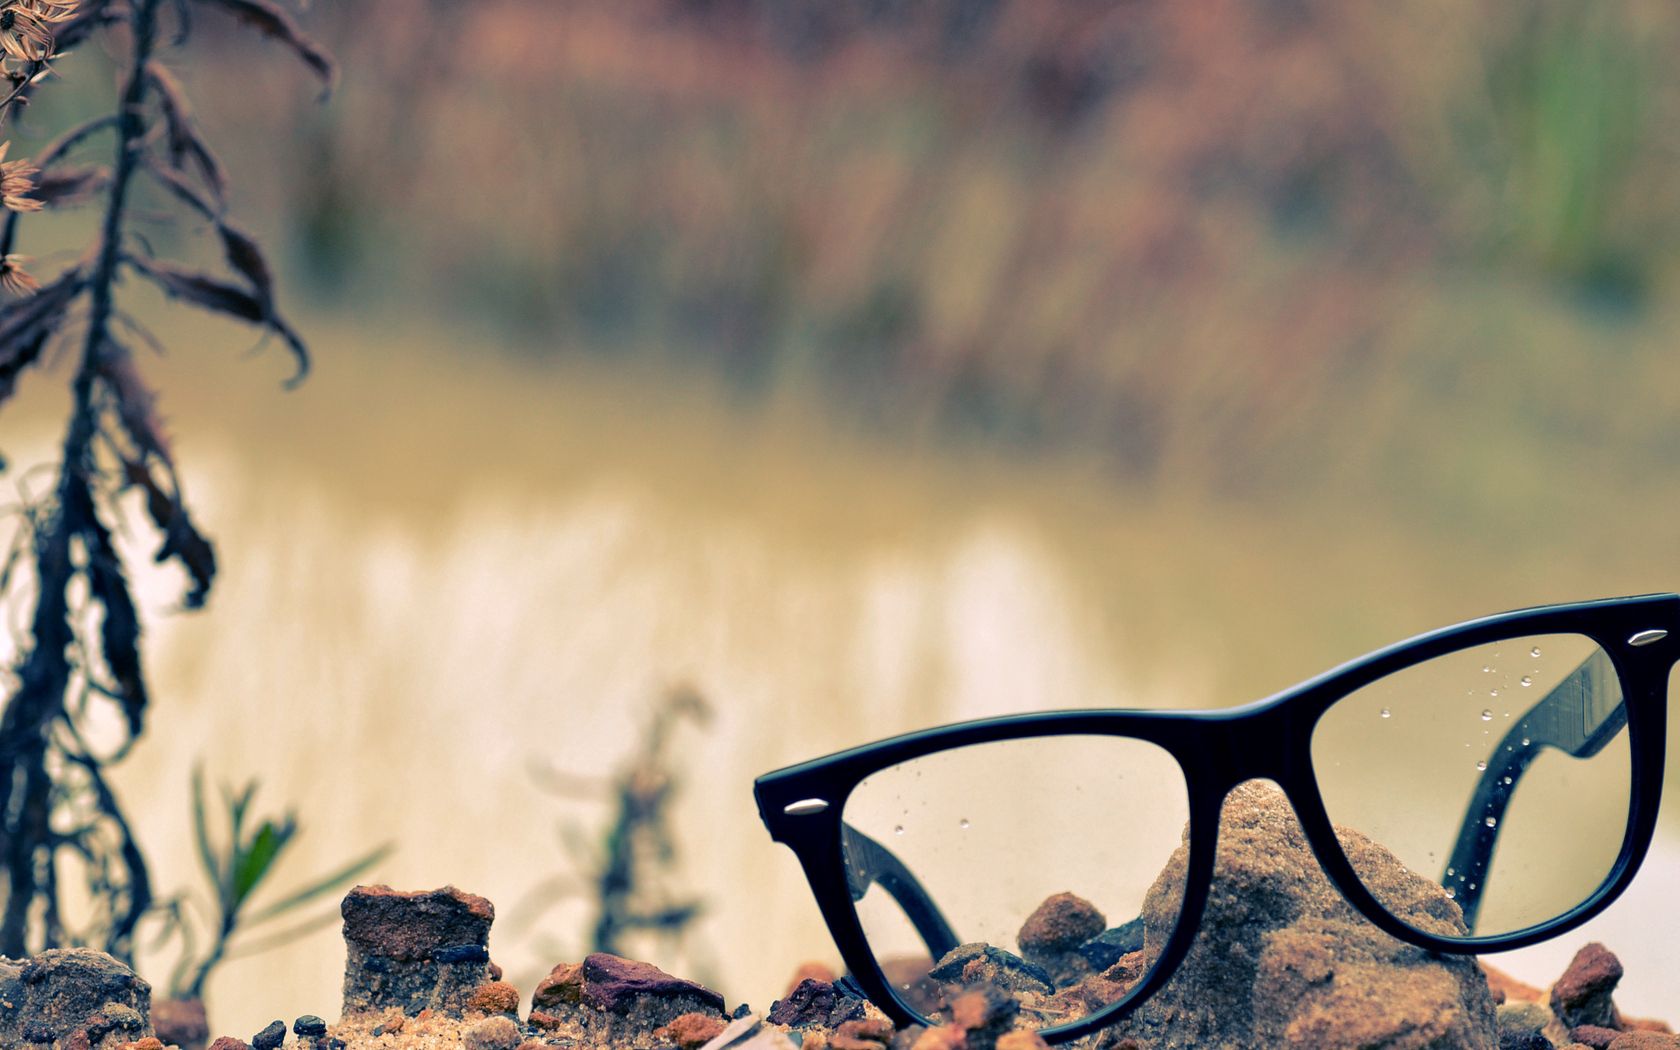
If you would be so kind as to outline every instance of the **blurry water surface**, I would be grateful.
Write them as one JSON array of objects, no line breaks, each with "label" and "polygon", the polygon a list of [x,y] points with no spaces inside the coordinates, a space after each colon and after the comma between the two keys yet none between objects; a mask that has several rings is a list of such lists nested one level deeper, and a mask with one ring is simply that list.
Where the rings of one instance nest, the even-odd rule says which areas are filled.
[{"label": "blurry water surface", "polygon": [[[219,542],[223,574],[206,614],[172,615],[180,581],[155,571],[141,581],[155,615],[149,645],[156,702],[148,736],[118,777],[164,891],[197,884],[188,807],[189,770],[201,760],[213,780],[262,779],[262,809],[296,806],[306,830],[273,889],[315,874],[380,841],[399,846],[373,877],[410,890],[451,883],[493,898],[501,911],[491,950],[526,993],[550,964],[582,955],[588,910],[574,902],[541,913],[514,906],[566,865],[556,826],[571,819],[593,838],[605,830],[608,807],[558,801],[537,789],[532,763],[601,776],[625,759],[663,689],[692,682],[717,711],[711,725],[680,734],[682,878],[709,906],[690,957],[657,960],[716,982],[730,999],[767,1006],[800,961],[834,955],[792,856],[769,842],[752,809],[750,778],[773,767],[918,726],[974,715],[1074,706],[1217,706],[1250,700],[1408,632],[1517,604],[1671,586],[1632,559],[1556,564],[1438,545],[1403,521],[1330,500],[1319,515],[1130,492],[1082,465],[893,446],[834,430],[792,397],[741,411],[709,384],[461,351],[471,333],[381,333],[375,325],[317,324],[320,372],[295,394],[277,391],[281,362],[188,349],[155,365],[199,517]],[[215,1030],[245,1035],[277,1016],[336,1014],[343,953],[335,926],[279,951],[227,964],[209,989]],[[1632,1014],[1675,1013],[1660,978],[1680,964],[1674,904],[1658,891],[1680,862],[1668,837],[1629,899],[1597,926],[1630,970],[1623,1004]],[[46,460],[57,437],[54,397],[38,376],[7,421],[5,452],[19,466]],[[1507,960],[1520,975],[1547,981],[1586,935]],[[176,343],[227,342],[227,329],[179,332]],[[150,542],[136,515],[132,540],[141,565]]]}]

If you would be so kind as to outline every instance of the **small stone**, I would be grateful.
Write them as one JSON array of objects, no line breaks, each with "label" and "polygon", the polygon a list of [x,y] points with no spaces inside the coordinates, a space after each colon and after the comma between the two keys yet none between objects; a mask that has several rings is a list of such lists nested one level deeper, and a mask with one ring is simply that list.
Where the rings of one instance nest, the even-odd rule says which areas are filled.
[{"label": "small stone", "polygon": [[1014,1030],[1005,1033],[998,1037],[995,1044],[995,1050],[1049,1050],[1048,1044],[1034,1031],[1022,1030]]},{"label": "small stone", "polygon": [[844,1022],[829,1039],[829,1046],[834,1050],[880,1050],[891,1042],[895,1030],[889,1021],[877,1019],[864,1019]]},{"label": "small stone", "polygon": [[423,892],[400,892],[385,886],[362,886],[351,891],[341,905],[347,949],[343,1008],[345,1015],[374,1012],[395,1006],[412,1015],[423,1009],[436,1009],[450,1016],[461,1016],[474,989],[491,978],[487,941],[495,910],[487,899],[449,887]]},{"label": "small stone", "polygon": [[174,1044],[185,1050],[202,1050],[209,1037],[209,1025],[203,1001],[199,999],[179,999],[165,998],[156,1000],[151,1004],[150,1017],[156,1036],[167,1045]]},{"label": "small stone", "polygon": [[1549,1009],[1537,1002],[1511,1001],[1496,1007],[1496,1019],[1502,1041],[1508,1033],[1513,1035],[1531,1032],[1541,1032],[1553,1023],[1553,1015]]},{"label": "small stone", "polygon": [[561,1028],[564,1024],[562,1018],[547,1012],[533,1009],[528,1016],[528,1023],[535,1028],[552,1031]]},{"label": "small stone", "polygon": [[702,1008],[722,1014],[725,1003],[721,995],[693,982],[671,976],[653,965],[597,951],[588,956],[582,965],[584,1003],[606,1012],[623,1013],[646,999],[674,1000],[691,999],[702,1002]]},{"label": "small stone", "polygon": [[139,1040],[121,1044],[117,1050],[166,1050],[165,1044],[154,1036],[150,1036]]},{"label": "small stone", "polygon": [[242,1040],[228,1036],[221,1036],[210,1043],[208,1050],[251,1050],[250,1046]]},{"label": "small stone", "polygon": [[465,1050],[515,1050],[522,1040],[522,1035],[516,1022],[506,1016],[493,1016],[477,1022],[465,1032],[462,1043]]},{"label": "small stone", "polygon": [[700,1013],[687,1013],[676,1018],[653,1032],[654,1039],[672,1043],[683,1050],[698,1050],[721,1034],[727,1025],[721,1017]]},{"label": "small stone", "polygon": [[953,1025],[943,1025],[923,1030],[915,1039],[911,1045],[911,1050],[966,1050],[966,1036],[963,1030]]},{"label": "small stone", "polygon": [[1622,1033],[1616,1030],[1593,1025],[1579,1025],[1569,1030],[1569,1038],[1579,1044],[1583,1044],[1596,1050],[1606,1050]]},{"label": "small stone", "polygon": [[1125,956],[1142,950],[1144,946],[1144,926],[1142,918],[1137,918],[1119,927],[1104,931],[1080,946],[1077,951],[1095,971],[1099,972],[1112,966]]},{"label": "small stone", "polygon": [[817,1026],[835,1027],[849,1020],[857,1020],[866,1017],[867,1001],[844,993],[837,985],[808,978],[785,997],[773,1003],[767,1018],[772,1024],[798,1028]]},{"label": "small stone", "polygon": [[1677,1050],[1680,1046],[1680,1038],[1672,1034],[1645,1031],[1623,1032],[1610,1044],[1607,1050]]},{"label": "small stone", "polygon": [[798,967],[784,994],[789,995],[801,984],[808,980],[831,984],[838,980],[839,975],[830,968],[820,963],[814,962],[806,962]]},{"label": "small stone", "polygon": [[286,1026],[282,1020],[275,1020],[254,1036],[251,1041],[252,1050],[276,1050],[284,1041],[286,1033]]},{"label": "small stone", "polygon": [[1624,971],[1617,957],[1601,944],[1593,941],[1579,950],[1564,973],[1552,987],[1550,1001],[1552,1010],[1567,1028],[1588,1025],[1617,1029],[1621,1027],[1611,996]]},{"label": "small stone", "polygon": [[970,988],[988,985],[1018,994],[1031,992],[1047,996],[1053,991],[1053,983],[1049,974],[1040,968],[1002,949],[983,943],[973,943],[960,946],[947,953],[927,975],[944,984]]},{"label": "small stone", "polygon": [[548,975],[539,983],[532,996],[532,1009],[556,1007],[561,1005],[581,1003],[583,991],[583,969],[581,963],[562,963],[555,966]]},{"label": "small stone", "polygon": [[327,1029],[327,1024],[324,1019],[314,1015],[302,1015],[296,1019],[293,1025],[293,1032],[302,1039],[317,1039],[326,1035]]},{"label": "small stone", "polygon": [[126,966],[106,953],[84,948],[48,949],[24,961],[15,978],[23,997],[17,1012],[19,1034],[26,1040],[48,1043],[68,1037],[78,1029],[98,1028],[100,1036],[125,1026],[114,1023],[105,1008],[114,1004],[130,1012],[122,1016],[140,1018],[140,1024],[127,1026],[135,1037],[145,1030],[151,987]]},{"label": "small stone", "polygon": [[1104,932],[1107,924],[1103,914],[1088,901],[1070,892],[1062,892],[1047,898],[1027,919],[1018,933],[1017,940],[1023,952],[1061,953],[1075,950],[1089,940]]},{"label": "small stone", "polygon": [[467,1005],[467,1010],[488,1014],[516,1014],[520,1005],[520,993],[513,985],[498,981],[484,982],[476,988],[469,999]]}]

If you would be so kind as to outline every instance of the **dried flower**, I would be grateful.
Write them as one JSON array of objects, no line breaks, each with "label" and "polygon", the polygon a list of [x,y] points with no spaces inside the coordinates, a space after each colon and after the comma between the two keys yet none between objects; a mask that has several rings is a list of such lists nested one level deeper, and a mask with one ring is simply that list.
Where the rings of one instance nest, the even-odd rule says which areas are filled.
[{"label": "dried flower", "polygon": [[29,296],[40,289],[39,282],[23,268],[23,263],[28,262],[27,257],[15,254],[8,254],[0,258],[0,290],[14,297]]},{"label": "dried flower", "polygon": [[3,160],[11,145],[8,141],[0,144],[0,204],[11,211],[24,212],[40,211],[43,206],[42,202],[28,196],[35,188],[35,177],[40,171],[26,159],[11,161]]},{"label": "dried flower", "polygon": [[0,0],[0,50],[5,57],[27,62],[44,62],[52,55],[54,47],[53,25],[67,21],[75,14],[76,0]]}]

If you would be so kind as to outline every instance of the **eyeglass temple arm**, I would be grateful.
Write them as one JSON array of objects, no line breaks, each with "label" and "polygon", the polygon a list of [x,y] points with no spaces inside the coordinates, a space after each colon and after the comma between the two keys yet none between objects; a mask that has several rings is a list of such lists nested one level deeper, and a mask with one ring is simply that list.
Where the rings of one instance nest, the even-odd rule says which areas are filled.
[{"label": "eyeglass temple arm", "polygon": [[1577,758],[1588,758],[1599,752],[1626,725],[1626,711],[1614,666],[1607,654],[1600,648],[1525,713],[1496,746],[1473,791],[1441,882],[1453,890],[1467,929],[1474,933],[1480,904],[1508,804],[1523,774],[1544,746],[1553,747]]},{"label": "eyeglass temple arm", "polygon": [[936,962],[960,943],[948,922],[920,881],[896,855],[879,842],[848,824],[841,823],[849,889],[854,902],[862,899],[872,884],[880,885],[894,900],[909,920]]}]

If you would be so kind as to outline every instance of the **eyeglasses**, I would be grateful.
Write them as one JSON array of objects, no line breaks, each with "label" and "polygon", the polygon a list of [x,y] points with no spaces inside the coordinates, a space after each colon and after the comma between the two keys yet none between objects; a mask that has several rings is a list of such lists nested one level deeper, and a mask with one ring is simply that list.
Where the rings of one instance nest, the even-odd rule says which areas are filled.
[{"label": "eyeglasses", "polygon": [[[1216,712],[1085,710],[990,718],[905,735],[767,774],[755,781],[755,798],[771,837],[795,850],[853,982],[897,1024],[934,1023],[960,992],[986,985],[1015,999],[1022,1019],[1053,1044],[1086,1035],[1126,1015],[1165,983],[1191,946],[1210,890],[1221,802],[1233,787],[1252,778],[1270,778],[1284,790],[1327,877],[1357,910],[1388,934],[1432,952],[1467,953],[1516,949],[1571,930],[1608,906],[1630,883],[1651,842],[1661,788],[1668,677],[1680,653],[1680,595],[1664,594],[1521,610],[1441,629],[1373,653],[1260,702]],[[1352,847],[1354,831],[1392,853],[1405,876],[1372,868],[1381,850]],[[1420,889],[1437,905],[1419,910]]]}]

